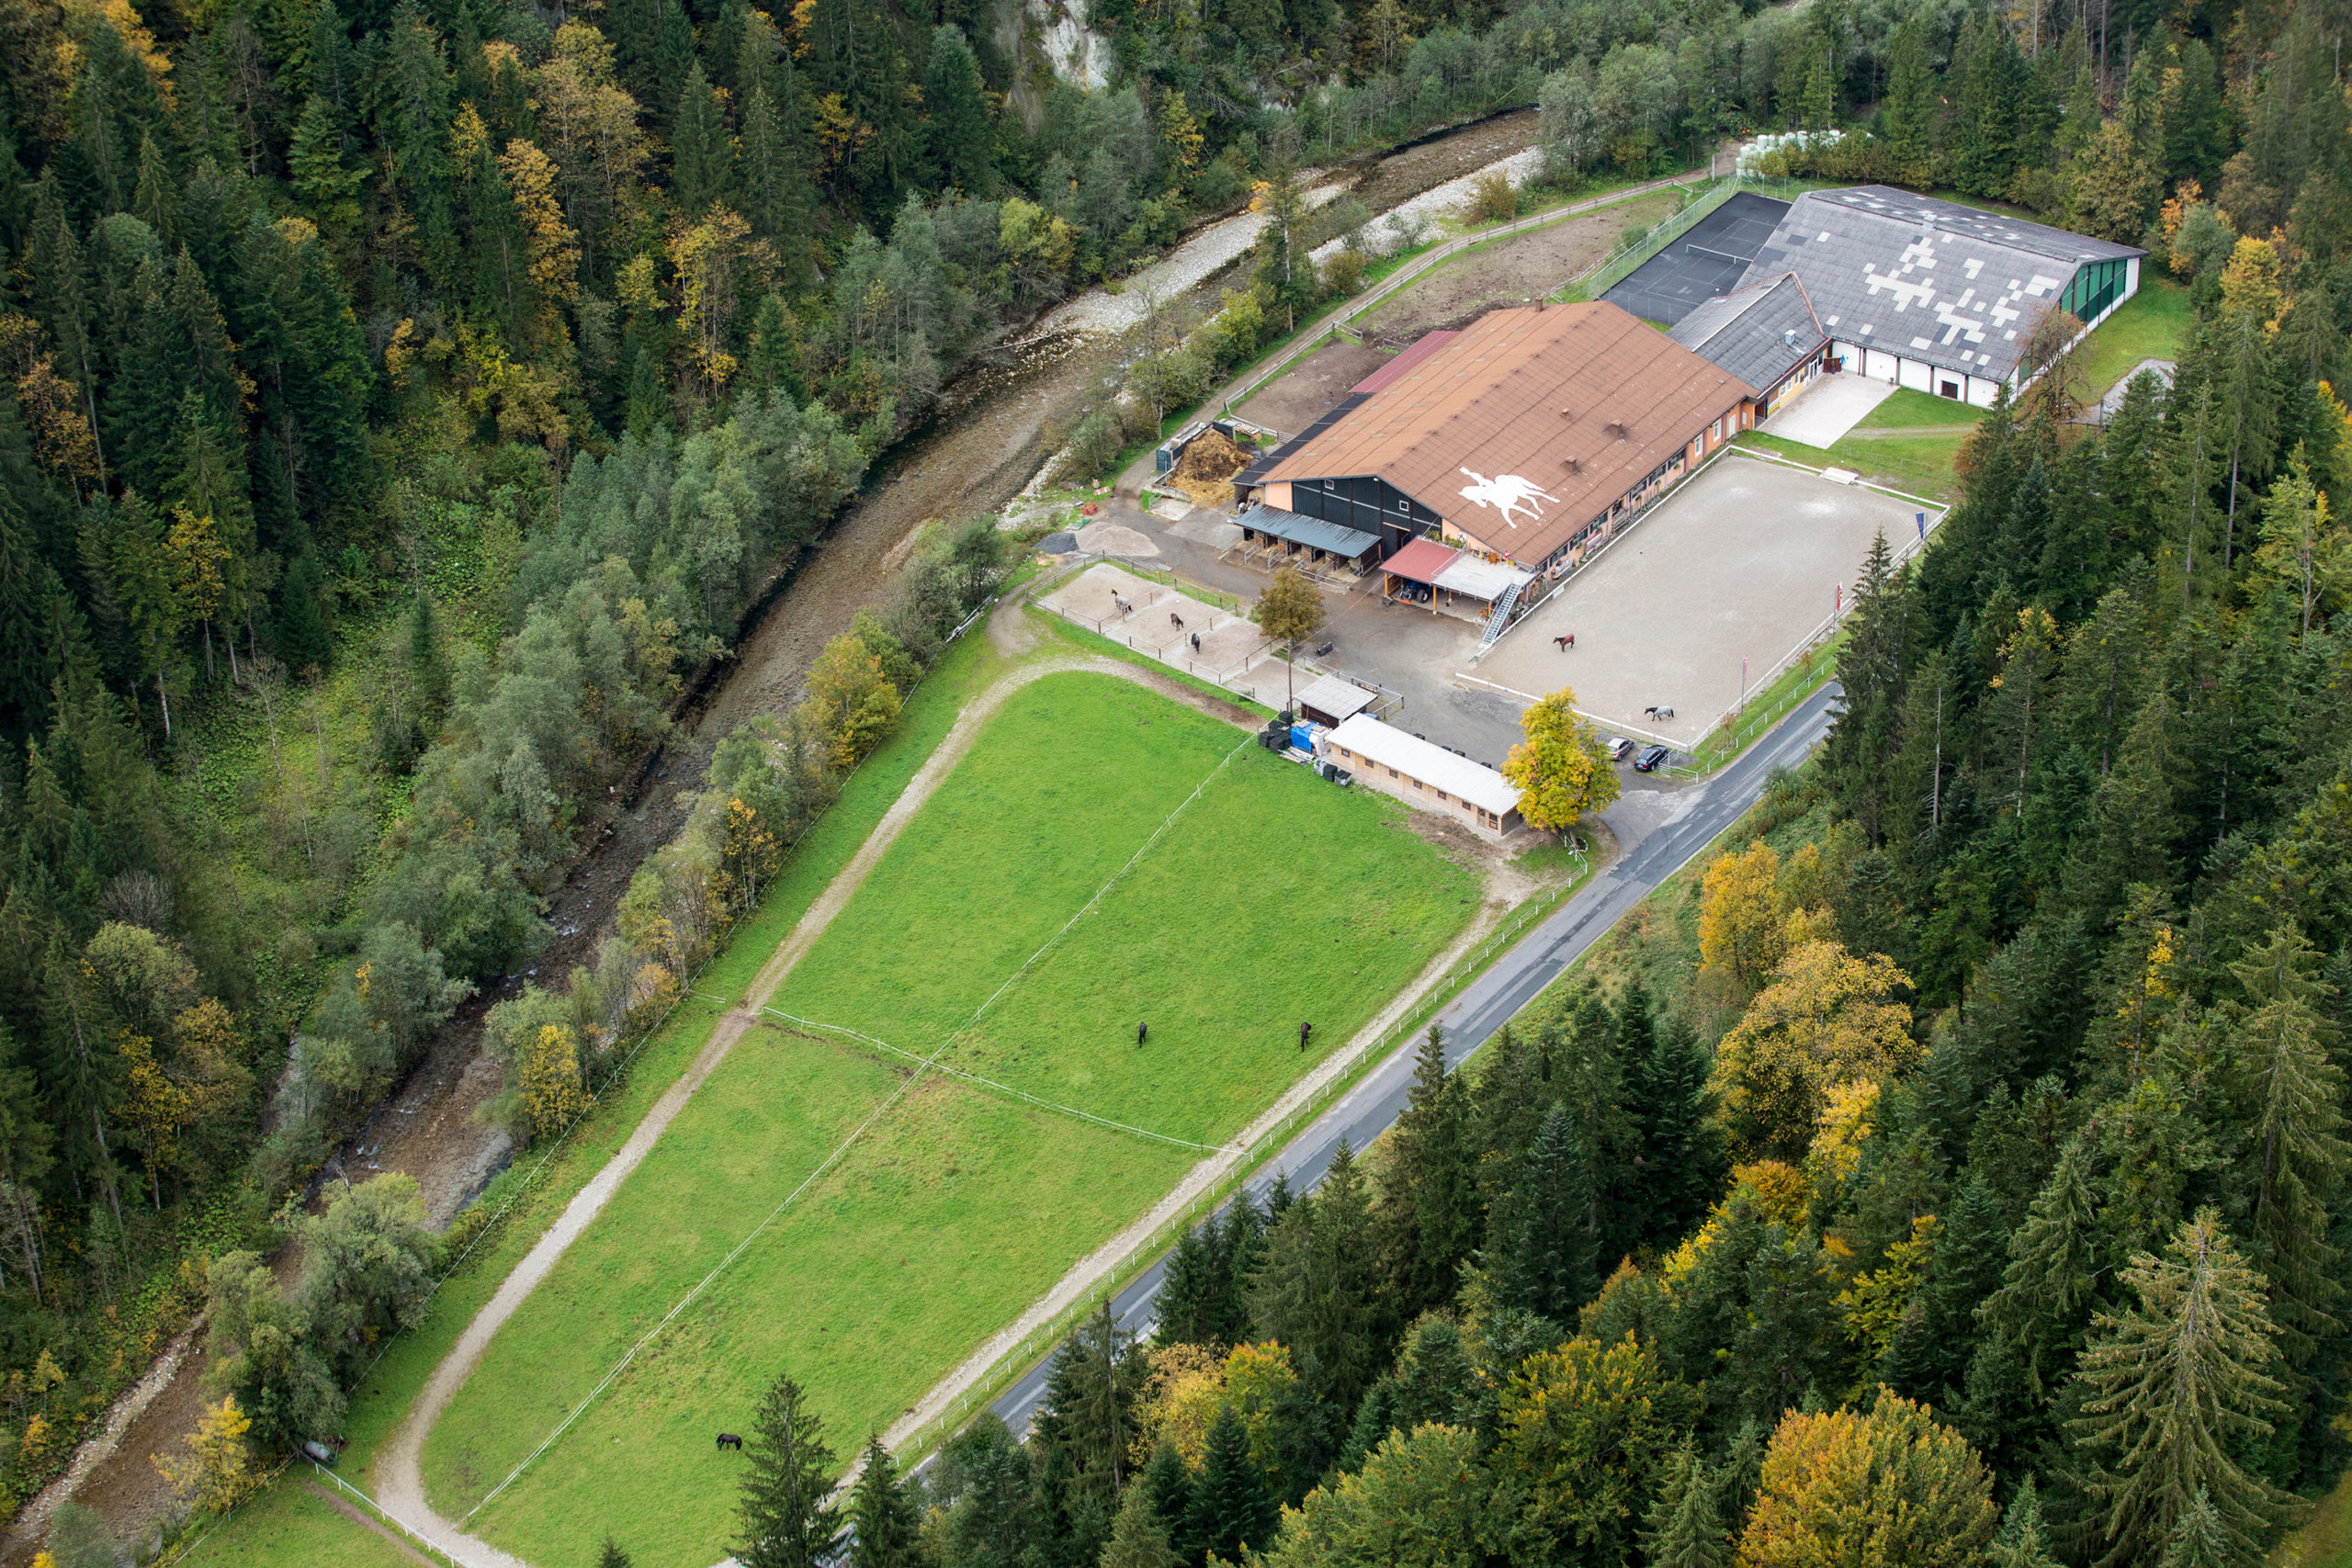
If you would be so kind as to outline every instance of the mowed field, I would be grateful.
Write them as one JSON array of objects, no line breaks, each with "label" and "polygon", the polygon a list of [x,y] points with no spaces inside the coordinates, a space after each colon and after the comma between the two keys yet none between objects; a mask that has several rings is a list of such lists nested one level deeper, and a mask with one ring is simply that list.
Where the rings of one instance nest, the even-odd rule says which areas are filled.
[{"label": "mowed field", "polygon": [[[1068,672],[1042,678],[1012,698],[774,998],[781,1012],[866,1034],[1074,1109],[1199,1145],[1227,1139],[1424,966],[1476,910],[1476,879],[1413,835],[1392,802],[1330,787],[1247,743],[1244,732],[1121,680]],[[707,1568],[726,1551],[741,1461],[713,1454],[711,1433],[745,1427],[761,1386],[785,1370],[808,1386],[843,1458],[1177,1181],[1203,1151],[1101,1126],[933,1073],[897,1100],[469,1529],[546,1568],[591,1563],[608,1528],[644,1568]],[[910,1062],[774,1018],[744,1038],[597,1220],[501,1334],[426,1445],[426,1473],[437,1507],[462,1517],[536,1448],[624,1352],[904,1082]],[[1313,1052],[1297,1050],[1300,1020],[1317,1023]]]}]

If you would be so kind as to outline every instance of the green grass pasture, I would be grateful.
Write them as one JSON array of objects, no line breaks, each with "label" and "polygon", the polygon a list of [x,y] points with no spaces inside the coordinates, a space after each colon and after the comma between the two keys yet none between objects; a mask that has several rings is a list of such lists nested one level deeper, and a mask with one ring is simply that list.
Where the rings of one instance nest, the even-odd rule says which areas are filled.
[{"label": "green grass pasture", "polygon": [[2095,330],[2075,354],[2091,400],[2101,397],[2141,359],[2152,357],[2177,360],[2193,321],[2188,288],[2154,276],[2143,261],[2140,290]]},{"label": "green grass pasture", "polygon": [[[1328,786],[1252,748],[1229,757],[1245,733],[1125,682],[1066,672],[1016,693],[779,991],[779,1008],[928,1054],[944,1043],[1080,909],[1205,778],[1208,784],[1125,876],[956,1043],[947,1061],[1059,1103],[1206,1144],[1234,1133],[1421,968],[1474,911],[1476,881],[1406,829],[1399,807]],[[607,1527],[646,1568],[707,1568],[728,1545],[740,1459],[712,1451],[712,1432],[744,1428],[760,1386],[786,1368],[808,1386],[843,1458],[1168,1189],[1201,1156],[932,1075],[894,1105],[470,1528],[545,1568],[589,1563]],[[746,1036],[548,1280],[506,1326],[428,1443],[425,1470],[438,1506],[462,1515],[537,1444],[628,1346],[815,1167],[910,1066],[897,1056],[778,1025]],[[1317,1022],[1313,1052],[1297,1051],[1299,1019]],[[1149,1046],[1134,1046],[1136,1020],[1153,1022]]]}]

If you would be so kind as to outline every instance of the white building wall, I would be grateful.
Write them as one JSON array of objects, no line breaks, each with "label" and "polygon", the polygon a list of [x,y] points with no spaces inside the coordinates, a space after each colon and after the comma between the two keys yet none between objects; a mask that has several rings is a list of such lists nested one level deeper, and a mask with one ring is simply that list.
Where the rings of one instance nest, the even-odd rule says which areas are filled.
[{"label": "white building wall", "polygon": [[1907,359],[1898,359],[1896,381],[1899,386],[1933,393],[1931,380],[1932,367],[1922,362]]}]

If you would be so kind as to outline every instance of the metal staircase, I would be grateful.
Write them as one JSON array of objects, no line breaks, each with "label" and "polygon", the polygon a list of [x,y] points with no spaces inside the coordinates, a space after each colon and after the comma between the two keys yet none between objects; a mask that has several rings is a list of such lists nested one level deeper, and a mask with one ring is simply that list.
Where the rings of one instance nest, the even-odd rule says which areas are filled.
[{"label": "metal staircase", "polygon": [[1482,655],[1509,626],[1525,581],[1514,581],[1496,602],[1484,629],[1478,650]]}]

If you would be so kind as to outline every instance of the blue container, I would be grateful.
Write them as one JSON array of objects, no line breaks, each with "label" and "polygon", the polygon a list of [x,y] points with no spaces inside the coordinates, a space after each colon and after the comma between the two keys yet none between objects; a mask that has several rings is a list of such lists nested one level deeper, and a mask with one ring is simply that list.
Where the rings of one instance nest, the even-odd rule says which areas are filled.
[{"label": "blue container", "polygon": [[1321,727],[1309,723],[1295,723],[1291,728],[1291,742],[1294,748],[1311,754],[1314,750],[1314,732]]}]

